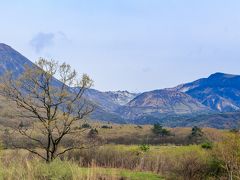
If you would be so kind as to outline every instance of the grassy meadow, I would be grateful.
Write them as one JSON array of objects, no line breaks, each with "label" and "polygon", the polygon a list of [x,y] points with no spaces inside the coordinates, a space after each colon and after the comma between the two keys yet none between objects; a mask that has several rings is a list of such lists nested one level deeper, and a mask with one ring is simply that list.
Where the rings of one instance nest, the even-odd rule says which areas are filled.
[{"label": "grassy meadow", "polygon": [[103,179],[133,179],[137,180],[151,179],[155,180],[156,179],[163,179],[159,175],[149,172],[132,171],[124,169],[108,168],[98,167],[93,164],[87,167],[83,167],[79,166],[76,162],[70,161],[66,161],[56,160],[49,164],[46,163],[32,156],[28,152],[21,150],[18,151],[14,150],[7,150],[2,153],[0,172],[0,179],[20,179],[18,180],[26,179],[75,179],[73,180],[81,179],[85,180],[86,179],[92,180]]},{"label": "grassy meadow", "polygon": [[[79,139],[79,142],[84,142],[88,137],[91,129],[97,129],[97,134],[95,138],[101,143],[91,148],[71,151],[61,156],[50,164],[46,164],[43,160],[25,150],[12,147],[10,143],[13,140],[20,143],[29,144],[29,147],[34,148],[34,144],[29,143],[28,139],[24,139],[19,133],[11,131],[19,121],[10,112],[7,108],[0,109],[0,134],[2,146],[0,156],[1,160],[0,173],[0,179],[5,179],[9,180],[22,179],[30,180],[35,179],[61,179],[118,180],[123,179],[144,180],[167,179],[181,179],[185,180],[200,179],[228,179],[231,173],[236,180],[239,176],[238,171],[240,168],[240,146],[235,146],[240,144],[235,136],[238,137],[238,132],[231,132],[228,130],[221,130],[210,128],[202,128],[202,137],[199,139],[190,139],[192,132],[192,127],[187,127],[167,128],[169,135],[164,136],[158,135],[153,132],[153,125],[147,125],[141,126],[137,125],[117,124],[87,121],[79,124],[76,128],[85,129],[83,136],[79,137],[67,136],[63,139],[62,146],[68,146],[72,143],[72,139]],[[34,137],[40,137],[40,130],[36,129],[34,132]],[[202,145],[211,142],[211,147]],[[35,122],[35,128],[38,127],[38,122]],[[83,127],[84,123],[89,126]],[[228,151],[224,150],[228,147]],[[234,157],[235,161],[230,157]],[[229,160],[232,163],[228,164]],[[235,141],[228,141],[230,139]]]},{"label": "grassy meadow", "polygon": [[[98,179],[114,180],[123,179],[143,180],[168,179],[181,179],[185,180],[196,179],[229,179],[229,173],[233,174],[235,178],[239,177],[238,171],[240,159],[238,152],[240,152],[240,145],[238,132],[231,132],[228,130],[220,130],[209,128],[205,128],[201,129],[204,137],[202,141],[195,140],[191,142],[189,137],[192,135],[192,128],[167,128],[171,133],[167,136],[160,136],[153,133],[153,125],[140,126],[136,125],[122,125],[106,123],[89,123],[90,127],[86,127],[86,136],[77,138],[86,138],[91,129],[97,129],[97,138],[102,142],[95,147],[79,150],[70,151],[52,162],[48,164],[36,156],[23,149],[16,149],[10,146],[5,136],[6,128],[11,129],[11,127],[1,126],[2,147],[1,154],[0,179],[24,179],[28,180],[33,179],[87,179],[91,180]],[[67,146],[72,137],[71,136],[63,141],[63,146]],[[17,141],[25,142],[20,136],[16,136]],[[230,172],[228,167],[234,166]],[[226,147],[228,147],[228,151],[225,152]],[[232,160],[230,165],[226,164]],[[233,156],[235,160],[231,159]]]}]

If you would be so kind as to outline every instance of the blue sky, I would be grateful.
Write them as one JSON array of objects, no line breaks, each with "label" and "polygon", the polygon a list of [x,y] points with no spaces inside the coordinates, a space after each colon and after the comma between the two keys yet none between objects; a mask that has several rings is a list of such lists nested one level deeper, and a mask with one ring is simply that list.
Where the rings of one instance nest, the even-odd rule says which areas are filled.
[{"label": "blue sky", "polygon": [[88,73],[95,82],[94,88],[101,90],[127,90],[139,92],[173,86],[207,76],[215,72],[223,72],[235,74],[240,74],[240,0],[203,0],[199,1],[187,0],[87,0],[36,0],[6,1],[0,0],[0,42],[8,44],[33,61],[40,57],[50,58],[71,64],[79,73]]}]

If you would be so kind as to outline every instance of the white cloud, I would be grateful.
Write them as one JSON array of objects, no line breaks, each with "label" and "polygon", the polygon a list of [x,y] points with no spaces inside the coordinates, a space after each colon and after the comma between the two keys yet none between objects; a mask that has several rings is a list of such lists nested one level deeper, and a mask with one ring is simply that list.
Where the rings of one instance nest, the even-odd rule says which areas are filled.
[{"label": "white cloud", "polygon": [[40,53],[41,51],[47,47],[52,46],[54,43],[54,39],[56,35],[53,33],[48,33],[40,32],[35,36],[34,36],[30,42],[30,44],[34,49],[37,52],[35,53]]}]

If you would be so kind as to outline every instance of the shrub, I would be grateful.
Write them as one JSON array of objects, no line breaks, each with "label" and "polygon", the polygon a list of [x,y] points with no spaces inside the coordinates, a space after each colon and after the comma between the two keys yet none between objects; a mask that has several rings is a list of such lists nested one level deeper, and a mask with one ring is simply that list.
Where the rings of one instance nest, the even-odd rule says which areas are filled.
[{"label": "shrub", "polygon": [[98,135],[98,131],[95,127],[94,129],[91,129],[88,134],[88,137],[91,138],[96,138]]},{"label": "shrub", "polygon": [[146,144],[143,144],[139,146],[139,147],[142,152],[146,152],[149,151],[150,147],[150,146]]},{"label": "shrub", "polygon": [[176,177],[178,177],[178,179],[191,180],[206,179],[208,175],[208,162],[196,152],[194,151],[189,151],[191,152],[186,152],[183,154],[182,154],[180,158],[176,159],[176,164],[174,168],[173,166],[173,172],[174,172]]},{"label": "shrub", "polygon": [[196,126],[195,125],[192,129],[191,135],[194,136],[198,136],[202,137],[203,135],[202,129]]},{"label": "shrub", "polygon": [[189,138],[190,143],[193,143],[200,144],[206,140],[205,136],[204,138],[204,134],[202,130],[202,129],[196,126],[195,125],[192,129],[191,133],[188,138]]},{"label": "shrub", "polygon": [[233,129],[231,129],[230,132],[234,133],[238,133],[239,131],[239,129],[235,128]]},{"label": "shrub", "polygon": [[221,177],[224,177],[225,171],[222,167],[222,162],[218,159],[214,157],[211,157],[209,161],[209,176],[215,179],[221,179]]},{"label": "shrub", "polygon": [[106,129],[112,129],[112,126],[103,125],[102,127],[101,125],[101,128]]},{"label": "shrub", "polygon": [[83,123],[85,124],[82,124],[81,128],[90,129],[91,127],[91,125],[87,123]]},{"label": "shrub", "polygon": [[204,149],[212,149],[213,147],[213,143],[208,141],[207,141],[203,143],[202,142],[201,147]]},{"label": "shrub", "polygon": [[154,124],[153,128],[152,129],[153,133],[157,135],[164,136],[169,136],[170,135],[170,131],[164,128],[159,124]]},{"label": "shrub", "polygon": [[233,134],[229,134],[226,138],[225,136],[225,140],[216,144],[213,149],[213,157],[222,165],[220,165],[223,171],[225,171],[226,176],[228,176],[228,179],[240,179],[240,135],[235,133]]}]

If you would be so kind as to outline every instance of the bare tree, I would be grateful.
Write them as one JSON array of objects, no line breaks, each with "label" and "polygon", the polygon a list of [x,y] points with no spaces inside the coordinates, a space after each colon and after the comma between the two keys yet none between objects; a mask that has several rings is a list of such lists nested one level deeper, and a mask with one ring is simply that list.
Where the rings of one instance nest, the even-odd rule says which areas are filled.
[{"label": "bare tree", "polygon": [[[18,77],[14,77],[11,72],[6,73],[1,82],[1,87],[0,91],[3,96],[16,103],[18,111],[18,116],[22,122],[16,127],[17,132],[26,138],[30,142],[35,144],[34,147],[30,147],[25,144],[13,143],[14,147],[25,149],[37,155],[48,162],[51,162],[52,160],[68,151],[75,149],[81,149],[87,146],[92,146],[91,144],[85,145],[78,143],[71,143],[71,145],[64,147],[60,146],[62,141],[66,136],[70,136],[78,140],[80,136],[85,129],[78,128],[80,120],[84,120],[86,116],[92,112],[94,108],[83,96],[85,90],[92,86],[93,81],[85,74],[80,78],[78,78],[76,71],[72,70],[71,66],[65,63],[59,65],[57,61],[43,59],[41,58],[36,63],[37,66],[27,67],[24,73]],[[28,122],[27,126],[24,122]]]}]

